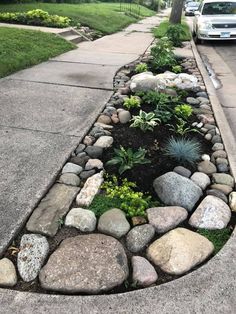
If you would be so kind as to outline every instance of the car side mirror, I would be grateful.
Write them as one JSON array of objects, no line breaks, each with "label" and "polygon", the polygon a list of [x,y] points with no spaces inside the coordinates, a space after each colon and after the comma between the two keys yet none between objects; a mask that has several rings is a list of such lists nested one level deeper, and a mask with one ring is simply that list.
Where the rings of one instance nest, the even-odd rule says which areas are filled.
[{"label": "car side mirror", "polygon": [[195,11],[194,14],[196,16],[200,16],[200,11]]}]

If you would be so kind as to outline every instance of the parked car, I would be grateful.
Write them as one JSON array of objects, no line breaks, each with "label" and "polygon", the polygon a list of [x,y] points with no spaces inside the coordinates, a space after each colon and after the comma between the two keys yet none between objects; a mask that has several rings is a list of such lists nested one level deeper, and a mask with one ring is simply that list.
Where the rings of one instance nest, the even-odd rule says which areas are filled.
[{"label": "parked car", "polygon": [[201,42],[205,40],[232,40],[236,39],[236,0],[224,1],[209,0],[205,0],[199,7],[198,11],[195,11],[195,16],[193,24],[193,37],[196,43]]},{"label": "parked car", "polygon": [[198,2],[188,2],[185,7],[185,16],[193,16],[195,11],[197,11],[199,7],[200,3]]}]

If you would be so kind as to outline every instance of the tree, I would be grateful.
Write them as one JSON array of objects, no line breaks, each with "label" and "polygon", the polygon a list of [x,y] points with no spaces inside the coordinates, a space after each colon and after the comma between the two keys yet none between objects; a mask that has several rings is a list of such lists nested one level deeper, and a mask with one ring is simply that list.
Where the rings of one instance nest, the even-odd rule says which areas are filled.
[{"label": "tree", "polygon": [[172,8],[169,20],[170,23],[175,24],[181,23],[182,10],[183,6],[184,0],[173,0]]}]

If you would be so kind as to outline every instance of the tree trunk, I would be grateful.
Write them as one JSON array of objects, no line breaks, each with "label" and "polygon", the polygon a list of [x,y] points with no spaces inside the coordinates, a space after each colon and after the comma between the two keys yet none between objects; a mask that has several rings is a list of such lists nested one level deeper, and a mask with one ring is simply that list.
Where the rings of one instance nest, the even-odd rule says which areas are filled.
[{"label": "tree trunk", "polygon": [[184,0],[173,0],[173,3],[171,12],[169,20],[170,23],[175,24],[181,23],[181,18],[182,14],[183,4]]}]

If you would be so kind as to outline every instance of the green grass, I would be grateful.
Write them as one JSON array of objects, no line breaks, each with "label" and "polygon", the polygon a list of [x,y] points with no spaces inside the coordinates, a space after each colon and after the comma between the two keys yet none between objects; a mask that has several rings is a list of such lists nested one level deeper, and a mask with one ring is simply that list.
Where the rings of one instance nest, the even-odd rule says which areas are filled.
[{"label": "green grass", "polygon": [[[119,12],[120,7],[119,3],[100,3],[78,4],[69,4],[61,3],[63,4],[39,3],[32,3],[30,4],[20,4],[4,5],[0,5],[0,12],[23,12],[34,9],[41,9],[46,11],[50,14],[54,14],[62,16],[66,16],[72,19],[73,25],[77,25],[77,22],[90,27],[105,34],[113,33],[122,29],[128,25],[138,20],[137,18],[124,14],[124,12]],[[142,17],[151,16],[155,14],[155,12],[148,9],[142,6],[141,11]]]},{"label": "green grass", "polygon": [[[165,36],[167,29],[170,24],[169,21],[165,20],[166,21],[161,22],[159,26],[153,30],[153,33],[156,38],[161,38]],[[184,33],[181,37],[181,40],[184,41],[189,41],[191,39],[191,35],[190,32],[189,27],[186,22],[182,21],[181,25],[183,29]]]},{"label": "green grass", "polygon": [[70,50],[76,46],[52,34],[44,33],[36,31],[18,29],[14,28],[10,28],[0,27],[0,77],[3,77],[17,71],[31,66],[47,60],[60,54]]},{"label": "green grass", "polygon": [[89,205],[89,209],[93,211],[97,217],[99,217],[108,210],[114,208],[120,208],[121,204],[121,200],[118,198],[111,198],[106,196],[102,194],[99,194],[95,196],[90,206]]},{"label": "green grass", "polygon": [[218,252],[224,245],[228,240],[231,234],[231,232],[229,229],[225,228],[226,229],[216,230],[198,229],[197,232],[208,239],[208,240],[212,242],[214,246],[214,254],[218,253]]}]

